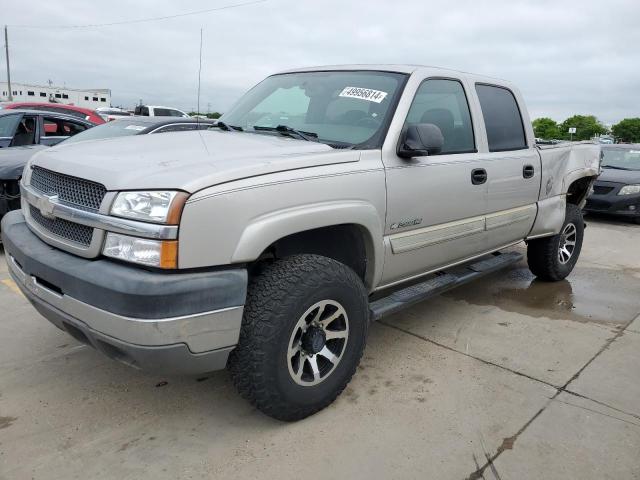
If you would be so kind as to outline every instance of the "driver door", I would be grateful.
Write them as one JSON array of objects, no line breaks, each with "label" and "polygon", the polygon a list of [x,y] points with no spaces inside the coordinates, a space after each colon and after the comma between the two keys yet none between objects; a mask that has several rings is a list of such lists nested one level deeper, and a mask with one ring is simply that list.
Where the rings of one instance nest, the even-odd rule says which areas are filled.
[{"label": "driver door", "polygon": [[[400,158],[395,151],[383,150],[383,159],[387,180],[387,215],[385,237],[385,260],[382,283],[389,285],[477,255],[487,250],[487,236],[485,230],[485,216],[487,212],[488,188],[486,181],[487,158],[477,152],[472,117],[463,83],[457,79],[427,78],[420,84],[406,116],[405,126],[414,123],[432,123],[440,129],[444,138],[444,146],[439,154],[407,159]],[[482,182],[482,171],[485,175]]]}]

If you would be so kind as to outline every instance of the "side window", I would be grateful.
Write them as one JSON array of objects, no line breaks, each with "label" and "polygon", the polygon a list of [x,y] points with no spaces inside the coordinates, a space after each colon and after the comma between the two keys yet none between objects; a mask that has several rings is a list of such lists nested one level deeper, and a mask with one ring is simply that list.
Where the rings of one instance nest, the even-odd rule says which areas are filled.
[{"label": "side window", "polygon": [[481,84],[477,84],[476,89],[480,103],[488,139],[489,152],[494,152],[523,149],[527,148],[525,134],[521,115],[515,97],[511,91],[502,87]]},{"label": "side window", "polygon": [[0,137],[5,138],[9,138],[13,136],[19,123],[22,118],[20,114],[10,114],[6,115],[0,116]]},{"label": "side window", "polygon": [[36,122],[36,117],[25,115],[21,120],[16,130],[11,146],[19,146],[30,145],[35,143]]},{"label": "side window", "polygon": [[44,129],[44,137],[65,137],[72,136],[83,131],[87,128],[85,125],[71,121],[59,119],[52,117],[43,117]]},{"label": "side window", "polygon": [[406,124],[428,123],[436,125],[441,131],[444,138],[444,144],[440,154],[465,153],[476,151],[475,146],[473,130],[468,102],[462,85],[459,81],[443,79],[433,79],[424,81],[418,89],[408,114]]}]

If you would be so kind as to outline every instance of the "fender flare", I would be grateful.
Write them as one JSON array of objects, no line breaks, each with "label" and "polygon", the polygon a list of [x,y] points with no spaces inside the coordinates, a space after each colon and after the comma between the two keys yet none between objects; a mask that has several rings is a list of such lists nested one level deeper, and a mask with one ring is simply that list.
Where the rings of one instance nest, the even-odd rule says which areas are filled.
[{"label": "fender flare", "polygon": [[367,256],[367,269],[365,282],[369,286],[377,284],[382,275],[382,271],[384,255],[383,236],[383,223],[379,213],[374,206],[369,203],[361,201],[332,201],[305,205],[284,209],[254,218],[245,228],[241,235],[231,259],[232,263],[250,262],[255,260],[274,242],[290,235],[318,228],[347,224],[359,226],[362,230]]}]

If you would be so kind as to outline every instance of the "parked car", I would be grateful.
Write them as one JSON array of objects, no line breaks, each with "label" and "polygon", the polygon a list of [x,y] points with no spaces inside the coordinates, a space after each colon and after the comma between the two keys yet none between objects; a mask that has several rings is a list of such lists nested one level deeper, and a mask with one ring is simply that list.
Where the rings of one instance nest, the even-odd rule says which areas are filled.
[{"label": "parked car", "polygon": [[593,191],[586,203],[584,211],[594,213],[599,213],[628,218],[640,224],[640,144],[619,144],[615,145],[602,145],[602,173],[593,186]]},{"label": "parked car", "polygon": [[210,128],[216,124],[216,120],[203,120],[187,118],[173,117],[125,117],[107,123],[81,133],[65,141],[66,144],[89,140],[95,140],[134,135],[163,133],[180,131],[203,130]]},{"label": "parked car", "polygon": [[189,118],[188,114],[180,110],[174,108],[162,106],[144,105],[139,105],[135,107],[134,114],[138,116],[167,116],[176,117]]},{"label": "parked car", "polygon": [[0,148],[6,148],[39,144],[47,146],[51,146],[88,129],[94,127],[93,123],[70,115],[44,111],[3,109],[0,113]]},{"label": "parked car", "polygon": [[8,212],[12,210],[16,210],[20,208],[20,190],[19,183],[24,167],[29,159],[33,154],[41,149],[46,148],[44,145],[31,145],[0,150],[0,219]]},{"label": "parked car", "polygon": [[95,125],[105,123],[105,119],[94,110],[70,105],[54,103],[33,103],[24,102],[20,103],[2,103],[2,109],[14,109],[38,111],[43,111],[70,115],[90,122]]},{"label": "parked car", "polygon": [[[213,126],[216,122],[212,120],[185,119],[174,117],[127,117],[91,128],[63,141],[61,145],[82,141],[106,139],[124,136],[173,132],[177,131],[204,130]],[[34,153],[45,147],[44,145],[33,145],[26,147],[18,147],[0,150],[0,218],[9,211],[20,209],[20,192],[19,183],[25,165]]]},{"label": "parked car", "polygon": [[100,107],[95,110],[105,121],[112,121],[124,117],[128,117],[132,115],[132,113],[126,110],[114,107]]},{"label": "parked car", "polygon": [[362,355],[370,321],[521,260],[520,252],[500,253],[503,248],[526,240],[529,269],[542,280],[558,281],[570,274],[580,254],[584,230],[581,209],[599,170],[600,147],[590,142],[538,147],[521,94],[511,83],[492,78],[428,67],[383,65],[326,67],[289,71],[271,76],[247,93],[211,130],[63,145],[37,152],[25,167],[23,209],[5,215],[1,229],[11,276],[42,315],[75,338],[128,365],[167,372],[197,374],[227,367],[238,390],[264,413],[282,420],[299,420],[329,405],[349,383]]}]

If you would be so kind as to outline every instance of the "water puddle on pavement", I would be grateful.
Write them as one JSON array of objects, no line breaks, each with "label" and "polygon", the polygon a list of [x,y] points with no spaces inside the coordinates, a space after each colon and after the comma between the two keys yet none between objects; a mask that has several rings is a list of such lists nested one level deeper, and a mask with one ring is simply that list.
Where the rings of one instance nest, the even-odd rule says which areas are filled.
[{"label": "water puddle on pavement", "polygon": [[443,296],[477,305],[492,305],[506,311],[520,313],[530,316],[605,324],[615,327],[625,324],[640,313],[640,279],[626,271],[605,269],[577,267],[567,279],[559,282],[544,282],[536,279],[526,267],[519,263],[514,268],[497,272],[481,280],[447,292]]}]

